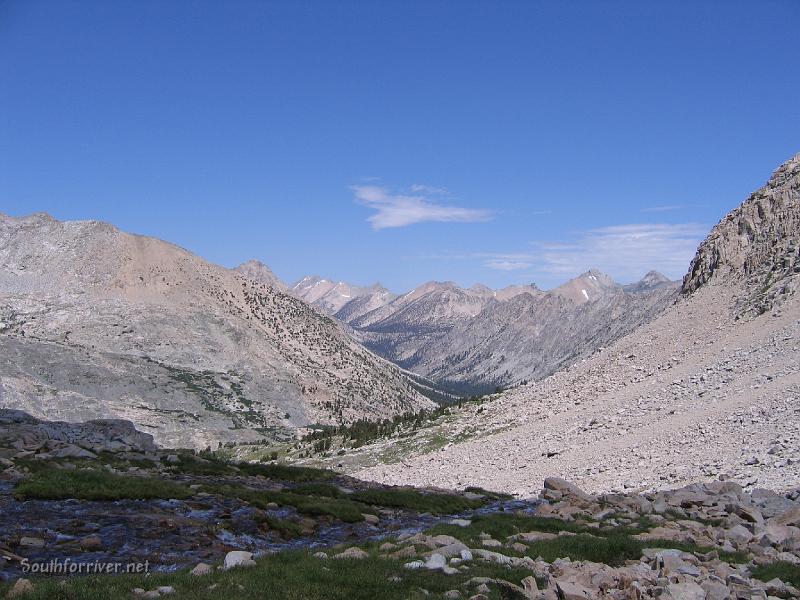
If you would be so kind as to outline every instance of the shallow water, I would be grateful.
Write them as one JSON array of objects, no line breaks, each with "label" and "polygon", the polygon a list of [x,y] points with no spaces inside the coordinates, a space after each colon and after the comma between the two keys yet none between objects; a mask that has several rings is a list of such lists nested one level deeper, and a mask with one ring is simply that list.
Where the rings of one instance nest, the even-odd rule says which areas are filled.
[{"label": "shallow water", "polygon": [[[25,536],[46,539],[46,545],[41,548],[18,546],[13,551],[33,562],[46,563],[54,559],[85,563],[92,562],[147,563],[150,571],[173,571],[202,562],[220,561],[226,552],[233,549],[247,550],[262,555],[287,549],[322,548],[342,543],[379,539],[404,533],[413,534],[457,517],[463,518],[502,511],[532,511],[537,501],[506,500],[494,502],[474,511],[452,515],[435,515],[398,510],[381,516],[381,524],[374,526],[364,522],[352,524],[318,518],[314,535],[285,539],[276,531],[261,528],[254,518],[256,510],[238,499],[215,496],[196,497],[186,500],[122,500],[116,501],[40,500],[18,501],[12,495],[12,484],[0,481],[0,541],[5,542]],[[17,562],[0,560],[0,579],[19,577],[22,572]],[[296,514],[293,508],[280,507],[262,512],[278,518],[292,517]],[[88,536],[92,536],[88,548],[85,541]]]}]

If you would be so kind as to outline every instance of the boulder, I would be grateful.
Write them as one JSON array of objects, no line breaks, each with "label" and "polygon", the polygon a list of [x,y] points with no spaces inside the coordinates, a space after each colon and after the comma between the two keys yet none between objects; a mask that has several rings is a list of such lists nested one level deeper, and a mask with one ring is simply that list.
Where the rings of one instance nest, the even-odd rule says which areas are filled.
[{"label": "boulder", "polygon": [[784,512],[770,520],[770,524],[793,526],[800,527],[800,506],[795,508],[792,508]]},{"label": "boulder", "polygon": [[449,545],[440,547],[430,553],[430,554],[435,553],[443,555],[446,558],[456,557],[460,557],[462,552],[469,549],[464,543],[457,541]]},{"label": "boulder", "polygon": [[597,593],[573,581],[560,579],[556,579],[555,584],[559,599],[562,600],[582,600],[595,598]]},{"label": "boulder", "polygon": [[544,489],[556,491],[562,494],[562,496],[571,496],[586,501],[591,500],[591,496],[583,491],[577,486],[563,479],[556,477],[549,477],[544,480]]},{"label": "boulder", "polygon": [[257,565],[253,559],[252,560],[253,555],[251,552],[243,551],[229,551],[224,558],[224,569],[230,569],[236,567],[249,567]]},{"label": "boulder", "polygon": [[671,600],[706,600],[706,591],[696,583],[689,581],[688,582],[678,583],[673,583],[668,585],[665,593],[661,598],[667,598]]}]

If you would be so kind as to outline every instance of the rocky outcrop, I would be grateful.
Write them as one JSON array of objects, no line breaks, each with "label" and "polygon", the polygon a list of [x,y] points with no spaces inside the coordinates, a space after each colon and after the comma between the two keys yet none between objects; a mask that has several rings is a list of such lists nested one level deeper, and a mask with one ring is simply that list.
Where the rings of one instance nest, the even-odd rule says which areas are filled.
[{"label": "rocky outcrop", "polygon": [[157,448],[152,435],[138,431],[130,421],[118,419],[101,419],[78,423],[39,420],[22,411],[7,409],[0,409],[0,447],[13,448],[21,452],[38,452],[38,457],[69,458],[91,458],[89,453],[108,452],[155,452]]},{"label": "rocky outcrop", "polygon": [[800,153],[777,169],[764,187],[758,190],[717,224],[699,248],[683,281],[682,293],[688,296],[704,285],[715,283],[737,286],[737,308],[740,313],[762,314],[797,290],[800,272]]}]

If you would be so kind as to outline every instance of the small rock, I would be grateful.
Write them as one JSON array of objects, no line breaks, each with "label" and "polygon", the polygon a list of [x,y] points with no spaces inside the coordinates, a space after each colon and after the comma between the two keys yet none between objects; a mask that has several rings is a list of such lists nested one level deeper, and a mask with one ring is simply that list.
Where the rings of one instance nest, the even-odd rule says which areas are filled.
[{"label": "small rock", "polygon": [[341,559],[355,559],[359,560],[364,559],[369,557],[368,553],[361,549],[357,547],[351,547],[338,554],[334,556],[334,558]]},{"label": "small rock", "polygon": [[20,546],[36,548],[41,548],[45,546],[45,540],[40,538],[30,537],[25,536],[20,539],[19,544]]},{"label": "small rock", "polygon": [[374,525],[375,525],[379,524],[380,520],[378,516],[371,514],[366,513],[362,513],[362,517],[365,519],[363,520],[369,524]]},{"label": "small rock", "polygon": [[433,553],[428,559],[425,563],[425,568],[432,570],[441,569],[446,566],[446,558],[441,554]]},{"label": "small rock", "polygon": [[209,565],[201,562],[194,567],[190,572],[192,576],[202,576],[210,574],[213,572],[213,568]]}]

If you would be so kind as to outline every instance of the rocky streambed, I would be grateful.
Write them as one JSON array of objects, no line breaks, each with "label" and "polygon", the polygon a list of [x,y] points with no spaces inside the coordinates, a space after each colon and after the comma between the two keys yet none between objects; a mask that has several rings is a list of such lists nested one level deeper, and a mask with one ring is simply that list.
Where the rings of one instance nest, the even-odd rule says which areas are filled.
[{"label": "rocky streambed", "polygon": [[[126,564],[147,563],[149,571],[169,572],[193,566],[200,562],[217,563],[231,550],[244,550],[259,556],[287,549],[324,548],[344,543],[357,543],[405,534],[413,534],[456,519],[469,519],[476,515],[508,511],[534,511],[537,501],[493,500],[478,508],[449,515],[394,508],[385,508],[359,522],[349,523],[327,516],[313,517],[301,514],[293,507],[280,505],[265,509],[257,508],[237,498],[200,492],[188,499],[173,499],[97,501],[70,499],[60,500],[18,500],[13,493],[14,483],[0,481],[0,551],[5,548],[5,560],[0,559],[0,578],[12,579],[23,574],[22,563],[12,555],[28,559],[29,563],[45,564],[51,561],[69,559],[74,563],[115,562]],[[265,490],[274,489],[276,482],[260,483]],[[259,486],[250,482],[253,490]]]}]

